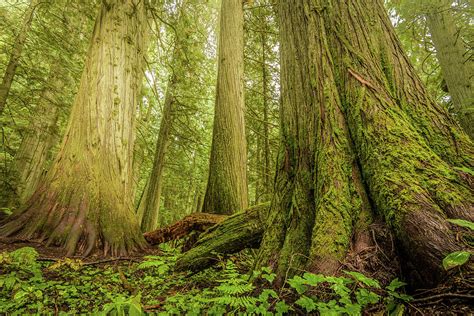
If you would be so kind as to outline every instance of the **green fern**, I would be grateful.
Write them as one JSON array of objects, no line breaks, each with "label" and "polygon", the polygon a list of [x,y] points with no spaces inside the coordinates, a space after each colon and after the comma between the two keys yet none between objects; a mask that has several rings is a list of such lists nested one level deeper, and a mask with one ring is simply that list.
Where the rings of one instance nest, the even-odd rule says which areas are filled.
[{"label": "green fern", "polygon": [[255,288],[256,287],[249,283],[245,284],[230,284],[227,283],[219,285],[216,289],[217,291],[224,294],[233,295],[239,295],[251,292],[255,289]]}]

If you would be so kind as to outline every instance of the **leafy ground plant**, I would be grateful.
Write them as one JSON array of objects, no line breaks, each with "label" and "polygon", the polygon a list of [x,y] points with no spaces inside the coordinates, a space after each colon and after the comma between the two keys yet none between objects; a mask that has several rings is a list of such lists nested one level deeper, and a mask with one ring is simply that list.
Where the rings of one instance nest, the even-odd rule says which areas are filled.
[{"label": "leafy ground plant", "polygon": [[400,310],[410,297],[398,291],[406,284],[396,279],[389,286],[382,288],[377,281],[357,272],[346,271],[345,276],[335,277],[306,273],[288,280],[286,287],[277,291],[272,287],[276,275],[268,268],[253,272],[252,276],[248,273],[251,261],[248,256],[243,258],[237,256],[221,262],[217,267],[195,274],[173,272],[179,251],[168,245],[163,245],[159,256],[147,256],[139,261],[118,261],[99,264],[70,259],[51,261],[42,261],[35,249],[27,247],[0,254],[0,314],[16,315],[31,314],[66,314],[141,315],[148,313],[163,315],[227,315],[276,315],[318,313],[322,315],[359,315],[370,306],[385,306],[389,312]]}]

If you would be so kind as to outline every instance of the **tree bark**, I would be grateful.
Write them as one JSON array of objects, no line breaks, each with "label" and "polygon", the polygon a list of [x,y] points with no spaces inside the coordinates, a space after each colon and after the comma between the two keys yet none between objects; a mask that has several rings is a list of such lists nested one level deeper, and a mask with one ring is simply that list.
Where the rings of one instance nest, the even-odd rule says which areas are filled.
[{"label": "tree bark", "polygon": [[445,275],[440,261],[451,251],[462,249],[447,221],[447,217],[474,220],[472,180],[468,170],[473,168],[473,146],[469,139],[445,110],[430,98],[402,50],[381,0],[332,1],[328,0],[281,0],[279,4],[281,48],[282,141],[272,202],[257,266],[274,266],[280,280],[287,274],[306,269],[333,273],[353,242],[352,237],[365,232],[374,212],[383,218],[395,233],[401,251],[419,274],[421,283],[435,283]]},{"label": "tree bark", "polygon": [[246,208],[248,201],[246,170],[246,145],[244,115],[243,75],[243,9],[241,0],[222,1],[220,16],[220,24],[218,64],[218,73],[213,135],[209,168],[209,174],[203,207],[203,212],[211,213],[220,212],[227,214]]},{"label": "tree bark", "polygon": [[37,0],[31,0],[29,5],[26,11],[17,36],[15,40],[8,64],[5,70],[2,81],[0,85],[0,114],[1,116],[5,108],[6,103],[16,71],[17,66],[18,66],[22,51],[30,29],[35,11],[39,1]]},{"label": "tree bark", "polygon": [[441,67],[441,71],[453,103],[457,118],[461,125],[469,136],[474,140],[474,64],[473,60],[469,58],[469,49],[464,43],[459,33],[451,7],[451,1],[439,0],[433,6],[426,16],[427,25],[431,34],[431,38],[436,50],[436,55]]},{"label": "tree bark", "polygon": [[0,227],[0,234],[25,239],[35,239],[43,241],[48,245],[64,246],[68,256],[78,252],[86,256],[94,250],[102,251],[104,255],[122,255],[144,247],[145,243],[133,210],[132,200],[133,182],[132,162],[134,137],[134,119],[142,77],[143,55],[146,51],[146,14],[144,1],[132,0],[123,1],[110,0],[104,1],[96,22],[78,92],[75,99],[61,148],[45,179],[25,205]]}]

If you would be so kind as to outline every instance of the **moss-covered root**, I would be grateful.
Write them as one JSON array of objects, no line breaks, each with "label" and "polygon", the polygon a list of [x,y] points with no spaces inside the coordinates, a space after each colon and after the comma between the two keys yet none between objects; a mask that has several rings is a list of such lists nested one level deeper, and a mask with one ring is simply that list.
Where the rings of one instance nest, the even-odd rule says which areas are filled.
[{"label": "moss-covered root", "polygon": [[229,254],[234,253],[246,248],[254,248],[259,246],[265,227],[265,220],[269,204],[265,203],[253,207],[229,217],[219,224],[216,225],[203,234],[194,247],[179,257],[176,264],[176,270],[181,271],[187,270],[198,271],[202,270],[217,262],[218,254]]}]

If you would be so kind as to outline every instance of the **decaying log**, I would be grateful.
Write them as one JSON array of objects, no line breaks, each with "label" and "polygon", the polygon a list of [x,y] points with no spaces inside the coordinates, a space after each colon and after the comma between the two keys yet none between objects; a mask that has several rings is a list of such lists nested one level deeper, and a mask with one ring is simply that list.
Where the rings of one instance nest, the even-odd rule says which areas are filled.
[{"label": "decaying log", "polygon": [[152,245],[156,245],[170,241],[180,239],[188,235],[193,232],[203,232],[209,228],[221,222],[229,216],[204,213],[195,213],[185,217],[173,224],[153,231],[144,233],[144,236],[147,242]]},{"label": "decaying log", "polygon": [[214,226],[204,233],[192,248],[179,257],[176,264],[176,270],[181,271],[188,270],[197,271],[202,270],[214,264],[217,260],[218,254],[227,254],[234,253],[246,248],[255,248],[259,246],[262,238],[265,226],[266,214],[269,207],[269,203],[264,203],[253,207],[228,217],[220,223]]}]

